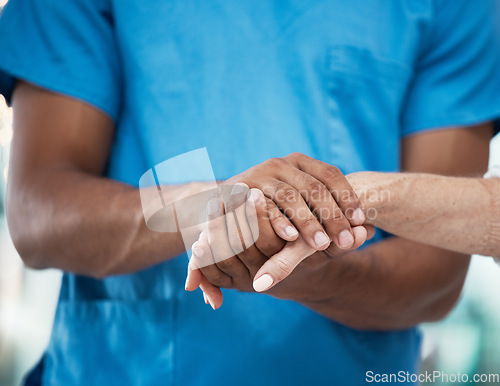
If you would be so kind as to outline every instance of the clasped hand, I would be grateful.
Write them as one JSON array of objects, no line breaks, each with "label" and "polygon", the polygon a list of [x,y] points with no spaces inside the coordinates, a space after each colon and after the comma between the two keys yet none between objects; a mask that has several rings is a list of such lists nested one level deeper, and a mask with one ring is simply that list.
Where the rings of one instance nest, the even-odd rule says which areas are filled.
[{"label": "clasped hand", "polygon": [[373,233],[373,228],[364,226],[365,216],[358,198],[344,176],[338,168],[298,153],[283,157],[268,160],[224,182],[225,185],[236,186],[227,197],[210,201],[208,205],[206,226],[192,247],[192,257],[188,266],[188,276],[186,282],[186,290],[192,291],[199,287],[203,290],[205,301],[215,309],[221,306],[223,299],[220,288],[231,288],[243,291],[265,292],[278,298],[300,300],[311,294],[311,284],[320,273],[322,268],[332,257],[359,248]]}]

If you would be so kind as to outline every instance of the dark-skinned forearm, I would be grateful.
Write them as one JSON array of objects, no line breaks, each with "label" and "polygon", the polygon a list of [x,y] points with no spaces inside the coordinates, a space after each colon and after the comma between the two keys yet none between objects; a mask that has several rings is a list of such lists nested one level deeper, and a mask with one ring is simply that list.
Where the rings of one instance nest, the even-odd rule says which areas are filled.
[{"label": "dark-skinned forearm", "polygon": [[[394,237],[368,247],[362,250],[335,257],[326,266],[307,299],[301,299],[302,304],[327,317],[354,328],[373,330],[387,330],[408,328],[422,322],[439,320],[450,311],[459,296],[468,267],[469,258],[464,256]],[[442,262],[439,266],[433,263],[437,258]]]},{"label": "dark-skinned forearm", "polygon": [[142,211],[139,190],[135,188],[118,182],[69,169],[61,169],[32,175],[30,179],[22,182],[18,181],[11,185],[16,187],[16,191],[8,189],[7,205],[9,226],[15,245],[26,264],[34,268],[56,268],[80,274],[98,277],[137,271],[173,257],[185,250],[182,240],[179,233],[160,233],[151,231],[146,227]]}]

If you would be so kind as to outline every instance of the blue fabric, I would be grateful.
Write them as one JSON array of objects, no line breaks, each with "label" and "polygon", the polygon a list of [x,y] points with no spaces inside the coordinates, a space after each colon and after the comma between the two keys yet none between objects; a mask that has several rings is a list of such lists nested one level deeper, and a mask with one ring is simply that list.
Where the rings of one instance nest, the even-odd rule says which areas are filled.
[{"label": "blue fabric", "polygon": [[[0,21],[0,91],[9,98],[15,77],[84,101],[107,113],[117,125],[107,176],[137,186],[141,174],[158,163],[182,153],[207,146],[217,179],[225,179],[269,158],[298,151],[338,166],[346,173],[362,170],[397,171],[400,163],[400,141],[403,136],[437,127],[469,125],[500,116],[498,54],[487,25],[493,0],[435,0],[397,1],[377,0],[279,1],[259,0],[223,1],[182,0],[140,2],[131,0],[9,0]],[[188,258],[181,257],[134,274],[98,280],[65,273],[51,340],[43,361],[43,383],[53,385],[81,384],[262,385],[365,385],[365,372],[386,373],[401,371],[418,372],[419,331],[359,332],[322,317],[294,302],[277,300],[264,295],[225,291],[225,304],[216,313],[203,303],[201,293],[185,293],[183,286]]]}]

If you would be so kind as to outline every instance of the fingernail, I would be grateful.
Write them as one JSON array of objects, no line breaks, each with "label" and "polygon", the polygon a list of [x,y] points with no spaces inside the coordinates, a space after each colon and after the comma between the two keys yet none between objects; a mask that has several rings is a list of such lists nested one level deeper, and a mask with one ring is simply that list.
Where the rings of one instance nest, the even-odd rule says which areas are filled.
[{"label": "fingernail", "polygon": [[293,237],[297,235],[298,234],[297,230],[293,227],[291,226],[287,226],[285,230],[286,235],[289,237]]},{"label": "fingernail", "polygon": [[213,310],[217,310],[216,309],[210,298],[207,296],[209,303]]},{"label": "fingernail", "polygon": [[264,274],[253,282],[253,287],[256,292],[262,292],[268,289],[273,283],[273,278],[268,274]]},{"label": "fingernail", "polygon": [[362,209],[360,208],[359,208],[355,210],[352,217],[352,221],[356,224],[360,225],[364,223],[366,218],[365,219],[365,215]]},{"label": "fingernail", "polygon": [[260,195],[257,190],[258,189],[251,189],[250,200],[255,203],[256,202],[257,202],[260,197]]},{"label": "fingernail", "polygon": [[197,257],[201,257],[203,256],[205,252],[204,252],[203,248],[199,247],[193,247],[192,250],[193,254],[197,256]]},{"label": "fingernail", "polygon": [[188,284],[189,274],[188,272],[188,277],[186,278],[185,285],[185,290],[188,291]]},{"label": "fingernail", "polygon": [[339,243],[340,247],[344,249],[348,248],[352,246],[354,242],[354,239],[351,233],[347,230],[343,230],[339,235]]},{"label": "fingernail", "polygon": [[205,293],[203,291],[203,295],[205,304],[208,304],[208,299]]},{"label": "fingernail", "polygon": [[215,199],[213,199],[208,202],[208,215],[213,215],[219,212],[221,207],[219,200]]},{"label": "fingernail", "polygon": [[317,248],[320,248],[329,243],[330,243],[330,240],[328,236],[323,232],[318,231],[315,235],[314,237],[314,241],[316,245]]}]

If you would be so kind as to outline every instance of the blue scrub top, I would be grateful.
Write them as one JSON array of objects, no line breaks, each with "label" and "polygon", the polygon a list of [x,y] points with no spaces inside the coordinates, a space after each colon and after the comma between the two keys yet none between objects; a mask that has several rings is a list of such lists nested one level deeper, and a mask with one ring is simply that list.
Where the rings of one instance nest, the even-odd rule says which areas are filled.
[{"label": "blue scrub top", "polygon": [[[161,161],[203,146],[208,149],[217,179],[223,180],[265,160],[298,151],[340,167],[346,173],[362,170],[397,171],[400,163],[400,142],[403,136],[438,127],[476,124],[500,115],[498,55],[489,21],[494,0],[417,0],[413,1],[363,0],[245,0],[235,1],[169,0],[70,0],[64,1],[10,0],[0,20],[0,90],[9,98],[15,77],[84,101],[107,113],[117,125],[107,177],[137,186],[142,173]],[[201,294],[184,292],[187,259],[185,255],[138,273],[99,280],[65,273],[51,339],[38,371],[44,385],[97,384],[178,385],[364,385],[366,371],[377,373],[418,372],[419,335],[416,329],[384,332],[358,332],[321,316],[292,301],[277,300],[266,295],[225,291],[224,306],[215,312],[203,303]]]}]

